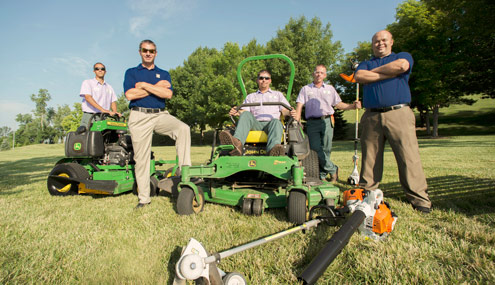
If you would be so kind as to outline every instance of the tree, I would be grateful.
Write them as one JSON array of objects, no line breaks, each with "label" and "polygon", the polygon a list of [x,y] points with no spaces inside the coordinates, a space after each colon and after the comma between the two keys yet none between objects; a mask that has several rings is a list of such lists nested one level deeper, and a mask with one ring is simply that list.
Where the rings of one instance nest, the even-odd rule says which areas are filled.
[{"label": "tree", "polygon": [[[323,64],[327,67],[327,70],[333,70],[342,59],[343,51],[340,41],[332,42],[333,33],[332,33],[329,22],[324,27],[319,18],[315,17],[309,21],[303,16],[297,19],[290,18],[289,23],[281,30],[277,30],[277,36],[267,43],[267,53],[281,53],[286,55],[293,60],[296,68],[296,73],[290,103],[294,103],[300,89],[305,85],[312,81],[312,73],[316,65]],[[273,78],[273,87],[279,91],[286,92],[290,69],[281,61],[267,63]]]},{"label": "tree", "polygon": [[[39,91],[37,95],[33,94],[31,96],[31,100],[35,103],[36,107],[34,111],[35,116],[39,119],[40,123],[40,130],[43,131],[44,127],[49,124],[47,114],[49,110],[47,110],[47,102],[52,99],[47,89],[39,89]],[[53,115],[53,110],[50,111]]]},{"label": "tree", "polygon": [[495,11],[495,4],[484,0],[471,1],[455,0],[425,0],[421,2],[410,0],[398,6],[396,16],[397,22],[387,26],[394,36],[394,51],[409,51],[413,56],[415,62],[410,80],[410,85],[413,98],[412,104],[428,116],[429,112],[433,111],[433,137],[438,136],[438,124],[439,108],[460,103],[473,103],[473,101],[462,97],[466,95],[482,92],[494,97],[493,84],[494,76],[493,72],[494,58],[493,51],[495,47],[495,34],[493,26]]},{"label": "tree", "polygon": [[0,150],[7,150],[11,148],[12,135],[13,133],[10,127],[4,126],[0,128]]},{"label": "tree", "polygon": [[70,131],[75,131],[80,125],[80,124],[82,117],[82,112],[81,103],[74,103],[73,107],[75,108],[69,112],[67,115],[63,117],[61,124],[65,134]]},{"label": "tree", "polygon": [[[236,78],[236,66],[244,57],[245,53],[241,50],[237,44],[227,42],[221,51],[214,49],[206,48],[198,48],[190,55],[184,65],[170,71],[173,79],[174,95],[168,104],[172,113],[192,127],[198,127],[203,139],[203,133],[207,126],[218,128],[222,126],[224,122],[228,120],[228,112],[232,106],[237,104],[242,101]],[[253,51],[258,49],[255,42],[251,42],[246,49],[248,51]]]},{"label": "tree", "polygon": [[71,114],[71,110],[69,106],[65,104],[61,106],[58,106],[56,111],[54,113],[52,120],[51,119],[53,126],[54,132],[53,141],[56,142],[60,141],[66,134],[66,130],[65,130],[63,125],[63,121],[65,117],[70,115]]},{"label": "tree", "polygon": [[[296,68],[296,73],[290,100],[291,105],[295,106],[295,100],[301,88],[313,80],[312,74],[316,65],[321,64],[326,65],[328,72],[338,68],[338,63],[342,61],[343,57],[343,50],[340,41],[332,42],[333,33],[330,28],[330,23],[323,25],[319,18],[315,17],[309,21],[303,16],[297,19],[291,18],[283,30],[277,30],[277,36],[267,43],[267,53],[281,53],[286,55],[293,60]],[[272,80],[274,89],[287,93],[290,70],[286,64],[281,61],[268,62],[268,69],[272,74]],[[335,114],[336,123],[334,137],[337,139],[344,138],[346,131],[346,123],[342,116],[342,111],[337,110]]]}]

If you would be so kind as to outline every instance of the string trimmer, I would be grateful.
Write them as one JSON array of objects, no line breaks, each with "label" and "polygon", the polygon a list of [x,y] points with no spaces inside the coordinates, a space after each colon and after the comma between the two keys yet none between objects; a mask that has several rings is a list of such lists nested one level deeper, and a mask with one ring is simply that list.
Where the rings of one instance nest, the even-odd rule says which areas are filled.
[{"label": "string trimmer", "polygon": [[[314,206],[310,212],[310,220],[300,225],[278,233],[217,253],[210,254],[199,241],[191,238],[188,244],[183,250],[180,258],[176,265],[176,275],[174,279],[174,285],[186,284],[186,280],[194,280],[208,284],[248,284],[242,274],[236,272],[226,273],[216,267],[221,260],[239,252],[273,241],[299,231],[307,230],[317,226],[322,223],[330,225],[337,225],[338,221],[351,214],[349,218],[332,237],[312,262],[298,278],[305,284],[314,284],[349,241],[354,232],[358,230],[367,238],[378,240],[385,239],[394,227],[397,217],[390,210],[389,205],[383,202],[383,194],[381,190],[368,191],[361,189],[352,189],[344,192],[344,206],[336,209],[323,205]],[[316,211],[324,211],[325,215],[312,218]]]},{"label": "string trimmer", "polygon": [[[358,133],[359,115],[359,111],[360,110],[356,109],[356,116],[354,145],[354,149],[353,162],[354,166],[353,170],[351,174],[348,178],[348,184],[355,186],[359,185],[360,174],[359,176],[358,165],[357,167],[359,157],[358,156],[358,148],[359,138]],[[352,83],[356,83],[356,100],[357,102],[359,99],[359,83],[356,82],[354,78],[354,73],[349,76],[341,72],[340,76],[345,80]],[[351,60],[351,69],[356,70],[359,63]]]}]

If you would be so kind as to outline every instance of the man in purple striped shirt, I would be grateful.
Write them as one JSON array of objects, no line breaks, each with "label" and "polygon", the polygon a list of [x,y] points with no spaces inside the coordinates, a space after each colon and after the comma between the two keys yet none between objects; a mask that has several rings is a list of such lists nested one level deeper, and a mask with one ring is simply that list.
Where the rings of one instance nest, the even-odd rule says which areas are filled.
[{"label": "man in purple striped shirt", "polygon": [[292,114],[296,120],[300,120],[303,106],[305,105],[306,129],[309,139],[311,149],[318,153],[320,172],[320,179],[324,179],[330,174],[330,182],[336,182],[338,178],[338,168],[330,159],[334,129],[334,120],[333,115],[335,111],[334,108],[345,110],[361,108],[361,102],[357,101],[352,104],[348,104],[343,102],[333,86],[324,82],[327,75],[327,71],[325,65],[317,65],[313,74],[313,82],[303,87],[300,92],[296,100],[297,104],[296,109]]},{"label": "man in purple striped shirt", "polygon": [[107,83],[104,79],[106,72],[106,68],[102,63],[98,62],[93,67],[95,75],[93,79],[84,80],[81,86],[80,97],[83,97],[82,107],[83,115],[81,121],[81,126],[89,127],[89,121],[94,113],[107,113],[111,115],[117,115],[121,116],[121,114],[117,112],[117,97],[114,90],[111,85]]},{"label": "man in purple striped shirt", "polygon": [[261,103],[261,106],[247,107],[243,107],[238,112],[235,107],[230,110],[229,115],[234,116],[240,116],[233,137],[229,131],[224,130],[218,135],[222,144],[230,144],[234,146],[234,150],[229,154],[234,155],[242,155],[242,149],[250,130],[262,130],[266,132],[268,137],[267,141],[266,152],[272,156],[280,156],[285,155],[284,147],[280,144],[283,133],[283,127],[280,118],[280,113],[286,116],[290,115],[290,111],[279,105],[273,105],[267,106],[262,104],[265,102],[281,102],[289,106],[291,106],[283,94],[270,88],[271,80],[271,74],[266,70],[261,70],[258,74],[257,83],[259,87],[257,92],[249,94],[245,99],[243,103]]}]

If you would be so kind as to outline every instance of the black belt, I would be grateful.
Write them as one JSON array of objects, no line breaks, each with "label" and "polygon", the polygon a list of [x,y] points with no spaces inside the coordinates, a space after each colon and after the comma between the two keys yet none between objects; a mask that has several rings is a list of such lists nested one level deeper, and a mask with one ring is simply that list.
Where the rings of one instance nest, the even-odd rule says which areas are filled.
[{"label": "black belt", "polygon": [[369,110],[372,112],[387,112],[393,110],[401,109],[401,108],[409,106],[409,103],[404,103],[406,104],[399,104],[387,107],[377,108],[370,108]]},{"label": "black belt", "polygon": [[140,112],[149,113],[157,113],[165,111],[165,108],[153,108],[135,107],[131,107],[131,110],[140,111]]},{"label": "black belt", "polygon": [[323,120],[327,118],[333,117],[333,115],[324,115],[326,116],[317,117],[313,117],[306,119],[309,120]]}]

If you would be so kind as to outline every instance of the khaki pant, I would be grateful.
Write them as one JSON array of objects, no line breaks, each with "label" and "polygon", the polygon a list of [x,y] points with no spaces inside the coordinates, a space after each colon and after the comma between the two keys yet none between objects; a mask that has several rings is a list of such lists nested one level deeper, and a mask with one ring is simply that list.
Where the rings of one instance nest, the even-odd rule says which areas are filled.
[{"label": "khaki pant", "polygon": [[138,195],[139,203],[147,204],[151,202],[150,195],[150,170],[151,148],[153,132],[163,135],[167,135],[176,141],[176,150],[179,162],[179,166],[187,165],[191,165],[190,152],[190,147],[191,143],[189,126],[168,113],[167,111],[158,113],[148,113],[132,110],[130,115],[128,124],[133,146],[135,164],[135,175],[139,191]]},{"label": "khaki pant", "polygon": [[381,113],[367,110],[363,115],[361,122],[361,126],[362,132],[361,136],[362,160],[360,186],[367,190],[376,190],[382,178],[383,168],[383,159],[385,143],[388,140],[397,162],[399,173],[399,179],[401,184],[404,189],[406,197],[413,206],[420,206],[430,208],[431,204],[427,191],[427,184],[420,158],[418,144],[415,129],[415,119],[414,114],[408,106],[400,109]]}]

